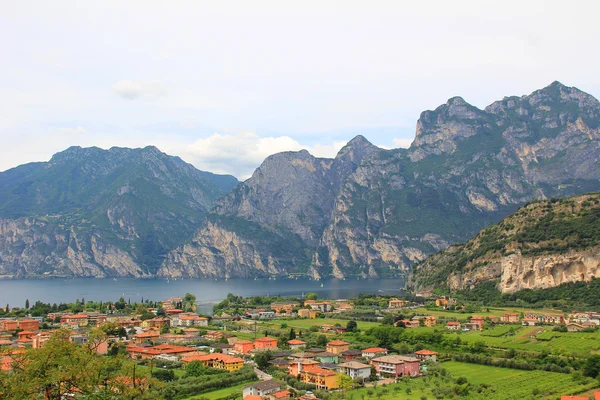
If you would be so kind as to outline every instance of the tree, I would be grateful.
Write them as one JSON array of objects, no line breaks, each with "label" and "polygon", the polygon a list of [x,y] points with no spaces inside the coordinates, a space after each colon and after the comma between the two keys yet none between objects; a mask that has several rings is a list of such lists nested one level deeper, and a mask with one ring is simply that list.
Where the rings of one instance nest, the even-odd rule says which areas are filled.
[{"label": "tree", "polygon": [[29,309],[30,308],[30,304],[29,299],[26,299],[25,306],[26,309]]},{"label": "tree", "polygon": [[261,352],[255,355],[254,357],[254,361],[255,361],[258,368],[262,370],[266,369],[269,365],[269,361],[273,359],[272,354],[268,349],[267,351]]},{"label": "tree", "polygon": [[310,292],[306,294],[305,297],[306,300],[316,300],[318,299],[318,295],[317,294],[313,292]]},{"label": "tree", "polygon": [[319,347],[324,347],[327,345],[328,341],[327,337],[324,335],[320,335],[317,337],[316,344]]},{"label": "tree", "polygon": [[168,324],[166,324],[161,327],[160,332],[161,334],[165,334],[169,333],[169,328]]},{"label": "tree", "polygon": [[199,361],[191,361],[186,367],[186,376],[191,376],[196,377],[200,376],[205,375],[207,371],[207,367]]},{"label": "tree", "polygon": [[173,370],[167,369],[160,369],[160,368],[153,371],[152,372],[152,376],[160,380],[165,382],[169,382],[174,380],[176,379]]},{"label": "tree", "polygon": [[584,375],[590,377],[594,378],[600,375],[600,355],[591,355],[586,361],[583,370]]},{"label": "tree", "polygon": [[[13,371],[9,374],[0,374],[0,390],[3,399],[11,400],[37,398],[56,399],[66,398],[72,393],[77,393],[83,398],[114,398],[114,393],[119,393],[121,398],[137,398],[157,381],[138,371],[137,375],[130,374],[136,363],[122,356],[110,357],[99,357],[95,351],[95,343],[105,339],[105,334],[98,330],[91,331],[87,345],[82,345],[69,341],[70,333],[67,329],[60,329],[51,336],[42,348],[28,350],[13,357]],[[134,382],[133,386],[124,384],[124,382]]]},{"label": "tree", "polygon": [[346,328],[347,332],[355,332],[357,329],[357,322],[352,320],[351,320],[346,324]]},{"label": "tree", "polygon": [[296,334],[294,328],[291,328],[289,334],[289,340],[293,340],[296,339]]}]

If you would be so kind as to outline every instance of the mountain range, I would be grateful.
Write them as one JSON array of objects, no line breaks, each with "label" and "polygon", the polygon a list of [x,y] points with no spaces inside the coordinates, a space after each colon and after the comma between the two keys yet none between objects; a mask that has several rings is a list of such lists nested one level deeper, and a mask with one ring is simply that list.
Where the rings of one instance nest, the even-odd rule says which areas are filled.
[{"label": "mountain range", "polygon": [[480,110],[456,96],[432,111],[424,111],[418,120],[415,139],[409,149],[381,149],[360,136],[354,138],[332,159],[314,157],[306,151],[277,153],[267,158],[247,181],[239,183],[232,177],[201,172],[177,158],[164,155],[154,148],[109,150],[72,148],[54,156],[50,162],[27,164],[0,174],[0,274],[23,277],[48,275],[166,277],[334,276],[339,277],[395,276],[406,274],[413,265],[454,243],[467,240],[483,228],[492,225],[530,200],[572,196],[600,189],[600,104],[593,96],[555,81],[549,86],[522,97],[507,97]]}]

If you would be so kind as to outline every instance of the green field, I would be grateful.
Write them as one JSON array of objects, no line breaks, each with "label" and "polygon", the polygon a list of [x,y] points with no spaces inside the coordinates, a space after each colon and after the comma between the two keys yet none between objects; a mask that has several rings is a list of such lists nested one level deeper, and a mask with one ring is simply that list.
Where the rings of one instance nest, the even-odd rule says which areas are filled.
[{"label": "green field", "polygon": [[223,398],[224,398],[235,393],[239,393],[241,398],[243,387],[252,384],[259,381],[255,381],[253,382],[249,382],[227,388],[221,389],[215,391],[209,392],[204,393],[187,398],[184,400],[203,399],[217,400]]},{"label": "green field", "polygon": [[[395,399],[404,400],[425,398],[430,399],[436,399],[432,391],[437,387],[446,387],[453,391],[455,386],[454,380],[459,377],[465,377],[471,388],[467,394],[455,398],[481,400],[546,399],[560,399],[560,395],[581,393],[598,386],[598,382],[590,379],[587,383],[576,383],[571,375],[539,371],[526,371],[477,365],[455,362],[447,362],[440,365],[450,373],[447,377],[433,378],[418,378],[405,382],[372,388],[364,388],[346,393],[346,399],[352,400],[375,399],[391,400]],[[481,388],[481,384],[488,385],[488,388]],[[410,393],[406,392],[408,387]]]},{"label": "green field", "polygon": [[[471,393],[468,398],[478,399],[499,400],[519,399],[558,398],[562,395],[569,395],[583,392],[598,386],[598,382],[590,379],[587,383],[575,382],[572,375],[540,371],[526,371],[455,362],[448,362],[441,365],[455,377],[465,376],[471,384],[490,384],[491,388],[481,393]],[[534,395],[535,389],[539,390],[539,394]]]},{"label": "green field", "polygon": [[[285,324],[289,327],[308,329],[313,326],[321,326],[325,324],[334,325],[337,323],[344,327],[345,327],[348,322],[348,320],[335,319],[331,318],[317,318],[315,319],[277,319],[262,323],[261,325],[271,325],[271,324],[275,327],[279,328],[281,324]],[[377,322],[372,322],[356,321],[359,329],[364,330],[376,326],[381,325]]]}]

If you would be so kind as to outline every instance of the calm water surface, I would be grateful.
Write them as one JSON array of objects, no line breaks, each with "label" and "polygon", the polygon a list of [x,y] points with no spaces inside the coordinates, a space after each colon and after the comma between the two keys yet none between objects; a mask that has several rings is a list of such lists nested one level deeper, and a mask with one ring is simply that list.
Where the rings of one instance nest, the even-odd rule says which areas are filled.
[{"label": "calm water surface", "polygon": [[0,308],[10,303],[10,306],[23,307],[27,298],[32,303],[38,300],[48,303],[73,302],[77,299],[100,301],[117,301],[121,296],[132,301],[139,301],[143,298],[158,301],[171,297],[182,296],[187,292],[194,294],[199,302],[199,312],[212,312],[212,305],[222,300],[230,293],[243,296],[266,295],[300,296],[304,293],[315,292],[322,298],[334,299],[355,297],[360,293],[378,293],[390,295],[401,294],[404,283],[404,279],[330,280],[317,281],[305,279],[292,280],[288,279],[276,280],[260,279],[256,280],[236,279],[224,280],[188,279],[182,280],[142,279],[48,279],[44,280],[0,280]]}]

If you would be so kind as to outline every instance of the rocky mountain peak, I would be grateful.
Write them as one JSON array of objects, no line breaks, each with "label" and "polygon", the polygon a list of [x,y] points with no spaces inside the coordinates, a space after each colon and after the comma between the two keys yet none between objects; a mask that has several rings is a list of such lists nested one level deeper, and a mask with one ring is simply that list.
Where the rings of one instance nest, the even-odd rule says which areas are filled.
[{"label": "rocky mountain peak", "polygon": [[352,139],[340,150],[336,156],[336,160],[345,160],[353,162],[357,164],[361,161],[363,157],[373,151],[379,148],[370,142],[362,135],[358,135]]}]

